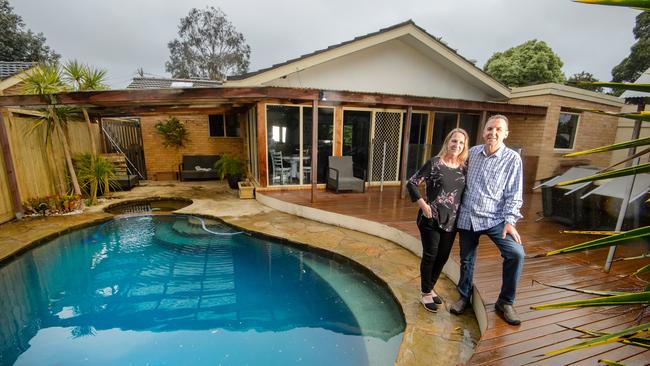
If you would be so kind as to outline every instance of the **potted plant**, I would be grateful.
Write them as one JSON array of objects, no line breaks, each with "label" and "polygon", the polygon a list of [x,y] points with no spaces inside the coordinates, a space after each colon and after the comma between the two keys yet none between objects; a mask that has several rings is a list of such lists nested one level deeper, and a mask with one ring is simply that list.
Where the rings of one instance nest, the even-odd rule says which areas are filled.
[{"label": "potted plant", "polygon": [[254,192],[255,188],[251,182],[247,179],[247,180],[238,182],[239,194],[239,198],[242,199],[250,199],[254,198]]},{"label": "potted plant", "polygon": [[219,159],[215,164],[214,167],[218,175],[222,181],[225,177],[228,181],[230,189],[238,189],[238,183],[244,175],[246,165],[244,160],[241,156],[237,155],[230,155],[226,154]]}]

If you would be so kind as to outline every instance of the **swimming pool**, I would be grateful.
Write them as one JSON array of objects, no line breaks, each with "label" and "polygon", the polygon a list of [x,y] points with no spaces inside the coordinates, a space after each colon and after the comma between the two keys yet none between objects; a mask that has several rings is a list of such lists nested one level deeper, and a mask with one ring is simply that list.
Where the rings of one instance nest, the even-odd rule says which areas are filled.
[{"label": "swimming pool", "polygon": [[282,365],[293,364],[316,365],[390,365],[394,363],[402,338],[404,319],[400,308],[385,286],[364,270],[345,259],[335,255],[253,237],[218,222],[182,215],[124,217],[67,234],[28,252],[0,268],[0,364],[137,364]]}]

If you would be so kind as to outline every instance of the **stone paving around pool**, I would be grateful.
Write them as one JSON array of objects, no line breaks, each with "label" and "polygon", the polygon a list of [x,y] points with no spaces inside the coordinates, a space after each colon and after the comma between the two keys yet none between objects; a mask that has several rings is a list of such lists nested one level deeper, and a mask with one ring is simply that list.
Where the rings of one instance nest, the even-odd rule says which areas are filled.
[{"label": "stone paving around pool", "polygon": [[[103,212],[104,208],[115,203],[154,198],[185,198],[193,200],[193,204],[175,212],[214,217],[246,230],[290,241],[294,243],[324,249],[345,256],[366,267],[387,284],[402,307],[406,321],[406,327],[396,365],[452,365],[465,363],[471,356],[480,336],[478,325],[473,313],[469,311],[463,316],[453,316],[443,307],[435,314],[425,311],[419,303],[419,257],[393,242],[357,231],[321,223],[281,212],[265,206],[254,200],[239,200],[236,193],[220,182],[149,182],[130,191],[114,193],[110,199],[104,199],[97,205],[85,209],[84,214],[54,217],[33,217],[0,225],[0,261],[6,260],[48,239],[70,230],[110,219],[113,215]],[[436,291],[449,303],[455,301],[458,296],[453,283],[443,275],[436,286]]]}]

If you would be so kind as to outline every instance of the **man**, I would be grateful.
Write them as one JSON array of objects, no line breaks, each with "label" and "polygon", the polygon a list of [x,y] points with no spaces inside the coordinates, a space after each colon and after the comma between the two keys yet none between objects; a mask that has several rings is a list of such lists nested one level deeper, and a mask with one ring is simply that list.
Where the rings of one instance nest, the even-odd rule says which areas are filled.
[{"label": "man", "polygon": [[460,235],[461,276],[458,285],[460,299],[450,307],[450,313],[462,314],[469,303],[473,287],[473,274],[479,240],[482,235],[486,235],[496,244],[504,259],[501,291],[495,307],[508,324],[516,325],[522,323],[513,306],[517,284],[523,268],[524,260],[524,251],[520,236],[515,227],[517,221],[522,217],[519,210],[522,205],[522,162],[519,154],[503,145],[508,135],[508,118],[502,115],[494,115],[488,119],[483,131],[484,144],[473,147],[469,150],[467,184],[461,205],[457,225]]}]

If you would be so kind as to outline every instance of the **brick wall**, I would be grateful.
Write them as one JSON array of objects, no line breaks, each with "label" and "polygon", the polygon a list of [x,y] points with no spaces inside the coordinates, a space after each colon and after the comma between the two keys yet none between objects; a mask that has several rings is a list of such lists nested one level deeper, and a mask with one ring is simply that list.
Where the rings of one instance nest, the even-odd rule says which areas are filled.
[{"label": "brick wall", "polygon": [[616,135],[617,118],[586,112],[580,114],[573,150],[556,150],[554,147],[559,117],[562,107],[570,107],[586,109],[596,109],[614,112],[618,112],[618,108],[604,104],[561,96],[547,94],[547,95],[517,98],[513,98],[510,102],[516,104],[544,105],[548,107],[547,115],[543,117],[531,116],[515,116],[511,118],[510,133],[507,143],[522,146],[524,155],[539,155],[538,166],[535,176],[536,180],[551,176],[560,167],[560,163],[569,160],[588,160],[591,165],[602,167],[608,166],[612,153],[601,153],[578,158],[562,158],[563,154],[592,148],[613,143]]},{"label": "brick wall", "polygon": [[141,122],[144,152],[148,178],[154,180],[176,179],[175,175],[182,160],[182,155],[208,155],[239,154],[244,155],[244,136],[245,126],[244,119],[240,118],[242,137],[226,137],[218,138],[209,136],[208,114],[200,114],[180,113],[173,115],[185,123],[189,140],[184,147],[176,148],[163,146],[163,138],[155,129],[155,124],[167,118],[171,115],[161,115],[141,116]]}]

